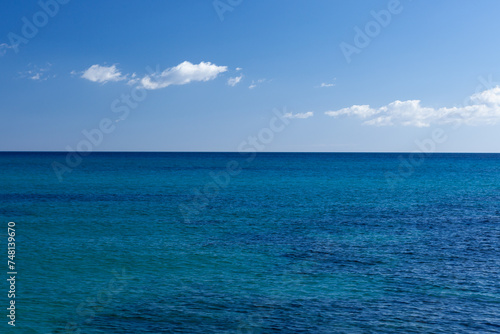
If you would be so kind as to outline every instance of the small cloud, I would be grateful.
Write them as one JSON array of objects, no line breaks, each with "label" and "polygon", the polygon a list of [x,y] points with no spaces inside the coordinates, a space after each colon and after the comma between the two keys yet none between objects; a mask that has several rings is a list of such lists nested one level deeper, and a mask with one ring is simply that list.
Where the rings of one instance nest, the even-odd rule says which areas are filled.
[{"label": "small cloud", "polygon": [[12,49],[15,47],[5,43],[1,43],[0,46],[0,56],[1,56],[5,55],[8,49]]},{"label": "small cloud", "polygon": [[337,111],[326,111],[325,114],[329,116],[336,117],[343,115],[354,115],[364,119],[373,115],[376,113],[374,109],[370,108],[370,106],[368,105],[354,105],[348,108],[344,108]]},{"label": "small cloud", "polygon": [[47,63],[44,67],[40,67],[36,65],[29,64],[28,66],[28,70],[23,72],[19,72],[20,77],[23,78],[27,78],[36,81],[44,81],[48,79],[50,77],[55,77],[55,75],[49,76],[48,73],[49,72],[52,65],[53,64]]},{"label": "small cloud", "polygon": [[96,64],[88,68],[80,77],[93,82],[106,83],[112,81],[114,82],[119,81],[126,80],[127,76],[122,74],[116,67],[115,65],[109,66],[101,66]]},{"label": "small cloud", "polygon": [[239,67],[238,68],[237,66],[236,71],[241,71],[243,69]]},{"label": "small cloud", "polygon": [[[321,83],[319,87],[323,88],[328,87],[333,87],[337,84],[333,83],[328,83],[322,82],[324,83]],[[335,81],[336,79],[337,78],[332,79]]]},{"label": "small cloud", "polygon": [[167,87],[171,85],[183,85],[195,81],[207,81],[215,79],[219,74],[227,71],[227,66],[218,66],[209,62],[201,62],[198,64],[193,64],[187,61],[185,61],[174,67],[168,68],[161,73],[157,72],[150,75],[147,75],[141,79],[141,84],[144,88],[152,90]]},{"label": "small cloud", "polygon": [[136,84],[141,81],[140,80],[139,78],[134,78],[136,79],[131,79],[127,81],[127,85],[131,85],[131,86]]},{"label": "small cloud", "polygon": [[338,110],[325,112],[326,115],[334,117],[347,116],[354,116],[365,120],[363,124],[375,126],[384,126],[397,125],[421,127],[427,127],[433,124],[455,124],[478,125],[492,125],[500,122],[500,85],[496,87],[474,94],[469,98],[469,102],[465,106],[435,108],[422,106],[420,100],[411,100],[403,101],[397,100],[379,108],[373,108],[368,105],[356,105]]},{"label": "small cloud", "polygon": [[106,83],[112,81],[122,81],[127,80],[127,85],[133,85],[138,84],[143,88],[152,90],[166,87],[172,85],[183,85],[195,81],[206,81],[214,79],[221,73],[227,71],[227,66],[218,66],[205,61],[198,64],[193,64],[185,60],[184,62],[174,67],[168,68],[161,72],[158,65],[156,71],[150,70],[151,74],[140,77],[135,73],[129,74],[123,74],[117,69],[116,65],[108,66],[93,65],[83,72],[70,71],[72,75],[81,74],[81,78],[89,80],[93,82]]},{"label": "small cloud", "polygon": [[140,80],[140,78],[138,78],[136,73],[134,72],[130,77],[130,78],[127,83],[127,85],[133,85],[139,82]]},{"label": "small cloud", "polygon": [[249,87],[247,88],[252,89],[253,89],[258,86],[257,85],[266,81],[265,77],[264,79],[252,80],[252,81]]},{"label": "small cloud", "polygon": [[239,83],[243,77],[243,74],[237,77],[232,77],[228,79],[227,84],[232,87],[233,87]]},{"label": "small cloud", "polygon": [[286,118],[299,119],[306,119],[313,116],[315,114],[311,111],[303,113],[294,113],[296,114],[290,113],[286,113],[282,116]]}]

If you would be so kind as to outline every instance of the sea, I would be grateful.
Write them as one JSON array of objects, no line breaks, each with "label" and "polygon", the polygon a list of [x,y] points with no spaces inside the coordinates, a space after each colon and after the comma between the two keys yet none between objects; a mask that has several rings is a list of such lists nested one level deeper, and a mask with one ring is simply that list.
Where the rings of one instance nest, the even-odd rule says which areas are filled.
[{"label": "sea", "polygon": [[[3,274],[0,303],[0,333],[139,333],[500,333],[500,154],[315,153],[269,153],[95,152],[82,157],[60,152],[2,152],[0,158],[0,238]],[[14,232],[15,255],[8,259],[10,232]],[[15,300],[15,326],[9,323],[10,301]],[[7,297],[12,289],[10,277],[14,277],[15,298]],[[9,259],[16,264],[8,269]]]}]

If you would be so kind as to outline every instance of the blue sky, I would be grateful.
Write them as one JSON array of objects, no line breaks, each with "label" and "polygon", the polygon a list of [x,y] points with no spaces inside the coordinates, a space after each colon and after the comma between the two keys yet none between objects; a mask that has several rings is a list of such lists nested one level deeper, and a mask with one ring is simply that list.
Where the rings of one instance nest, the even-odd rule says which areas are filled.
[{"label": "blue sky", "polygon": [[[37,1],[2,1],[0,36],[0,150],[73,150],[86,138],[82,132],[96,130],[103,119],[113,120],[113,129],[96,140],[93,151],[131,150],[136,151],[236,151],[241,143],[265,130],[278,109],[289,121],[285,128],[262,146],[265,151],[325,151],[398,152],[419,150],[417,143],[431,139],[436,129],[442,130],[446,138],[435,145],[436,152],[500,152],[500,83],[499,2],[493,0],[473,1],[300,1],[288,0],[266,1],[232,0],[210,1],[62,1],[54,8],[55,0],[43,0],[51,17]],[[114,101],[133,92],[147,95],[122,119],[112,106]],[[27,23],[40,25],[36,34],[26,28]],[[345,56],[345,45],[357,51]],[[357,36],[360,29],[365,38]]]}]

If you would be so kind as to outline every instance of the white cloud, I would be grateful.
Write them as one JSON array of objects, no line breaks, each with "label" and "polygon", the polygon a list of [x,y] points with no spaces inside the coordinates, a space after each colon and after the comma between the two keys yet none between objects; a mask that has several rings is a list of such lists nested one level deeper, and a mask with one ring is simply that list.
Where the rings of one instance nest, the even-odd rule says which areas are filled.
[{"label": "white cloud", "polygon": [[328,111],[324,113],[329,116],[335,117],[343,115],[354,115],[364,119],[376,113],[374,109],[370,108],[370,106],[368,105],[353,105],[352,107],[346,108],[341,109],[337,111]]},{"label": "white cloud", "polygon": [[[117,69],[116,65],[108,66],[93,65],[83,72],[70,71],[71,75],[81,74],[81,78],[83,78],[94,82],[105,83],[113,81],[120,81],[127,80],[127,85],[139,85],[146,89],[157,89],[166,87],[172,85],[183,85],[195,81],[208,81],[216,78],[219,74],[227,71],[227,66],[218,66],[209,62],[201,62],[198,64],[193,64],[187,61],[185,61],[174,67],[168,68],[161,72],[158,65],[155,72],[144,76],[142,78],[135,73],[129,74],[123,74]],[[240,81],[243,75],[239,77],[234,78],[234,86]],[[228,81],[228,84],[233,83],[233,81]]]},{"label": "white cloud", "polygon": [[137,74],[134,72],[130,77],[130,78],[127,83],[127,85],[133,85],[139,82],[140,80],[141,79],[137,78]]},{"label": "white cloud", "polygon": [[228,79],[227,84],[232,87],[233,87],[239,83],[243,77],[243,74],[237,77],[232,77]]},{"label": "white cloud", "polygon": [[14,47],[10,45],[5,43],[1,43],[0,46],[0,56],[1,56],[5,55],[8,49],[10,49],[14,48]]},{"label": "white cloud", "polygon": [[23,72],[19,72],[20,77],[23,78],[27,78],[36,81],[44,81],[48,79],[50,77],[55,77],[55,75],[49,76],[48,73],[49,72],[52,65],[53,64],[47,63],[46,64],[46,65],[42,67],[37,66],[30,63],[29,65],[28,63],[28,70]]},{"label": "white cloud", "polygon": [[301,113],[291,114],[293,113],[285,113],[283,116],[283,117],[288,118],[305,119],[313,116],[315,114],[311,111],[303,113]]},{"label": "white cloud", "polygon": [[448,124],[489,125],[500,122],[500,85],[475,94],[470,97],[469,102],[464,106],[435,108],[422,106],[420,100],[395,101],[379,108],[373,108],[368,105],[355,105],[335,111],[329,111],[325,112],[326,115],[334,117],[344,116],[356,116],[364,120],[366,125],[382,126],[397,125],[423,127],[427,127],[433,124]]},{"label": "white cloud", "polygon": [[[319,86],[319,87],[324,88],[330,87],[334,87],[336,84],[332,82],[328,83],[329,82],[322,82]],[[336,78],[333,78],[333,81],[336,81]]]},{"label": "white cloud", "polygon": [[141,79],[141,84],[144,88],[153,90],[166,87],[172,85],[183,85],[195,81],[207,81],[215,79],[219,74],[227,71],[227,66],[218,66],[209,62],[201,62],[198,64],[193,64],[187,61],[185,61],[175,67],[169,68],[160,73],[155,73],[151,75],[147,75]]},{"label": "white cloud", "polygon": [[252,82],[250,86],[247,88],[252,89],[253,89],[258,86],[257,85],[266,81],[265,77],[264,79],[252,80]]},{"label": "white cloud", "polygon": [[237,66],[236,71],[241,71],[243,69],[239,67],[238,68]]},{"label": "white cloud", "polygon": [[111,81],[119,81],[126,80],[127,76],[122,74],[116,67],[115,65],[109,66],[101,66],[96,64],[92,66],[82,73],[81,77],[94,82],[105,83]]},{"label": "white cloud", "polygon": [[8,49],[15,49],[20,45],[18,44],[10,45],[6,43],[0,43],[0,56],[2,56],[6,54]]}]

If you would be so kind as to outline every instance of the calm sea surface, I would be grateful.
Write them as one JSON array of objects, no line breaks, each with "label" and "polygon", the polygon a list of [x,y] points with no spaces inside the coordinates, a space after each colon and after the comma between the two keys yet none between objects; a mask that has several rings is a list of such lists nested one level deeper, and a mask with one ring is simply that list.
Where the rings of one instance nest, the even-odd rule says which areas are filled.
[{"label": "calm sea surface", "polygon": [[[65,165],[65,153],[0,153],[0,225],[4,275],[7,279],[7,222],[16,222],[16,329],[7,325],[8,283],[3,279],[0,303],[0,333],[369,333],[500,333],[500,155],[476,154],[435,154],[419,157],[396,154],[259,154],[256,158],[236,153],[92,153],[73,169]],[[54,160],[66,168],[60,181],[53,169]]]}]

